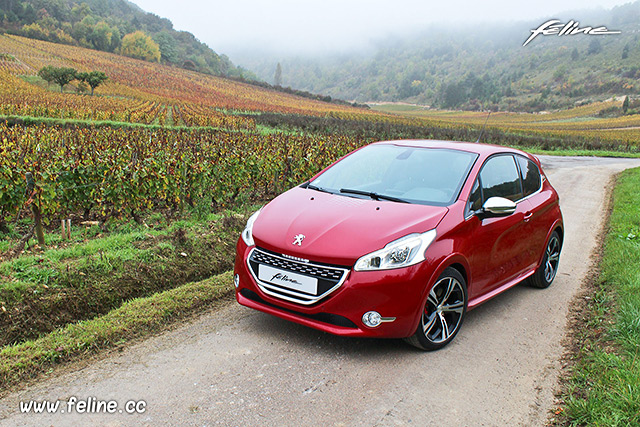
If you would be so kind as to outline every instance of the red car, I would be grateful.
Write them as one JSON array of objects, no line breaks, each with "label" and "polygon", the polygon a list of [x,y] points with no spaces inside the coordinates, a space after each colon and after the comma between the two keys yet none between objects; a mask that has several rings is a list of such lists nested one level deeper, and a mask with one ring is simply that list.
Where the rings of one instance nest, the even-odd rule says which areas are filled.
[{"label": "red car", "polygon": [[537,158],[519,150],[483,144],[439,141],[406,140],[374,143],[348,154],[306,182],[278,196],[250,217],[238,243],[234,277],[237,301],[242,305],[333,334],[348,336],[403,338],[414,346],[426,350],[438,349],[449,343],[460,329],[466,312],[526,279],[534,287],[547,288],[556,277],[563,238],[563,224],[558,195],[544,174]]}]

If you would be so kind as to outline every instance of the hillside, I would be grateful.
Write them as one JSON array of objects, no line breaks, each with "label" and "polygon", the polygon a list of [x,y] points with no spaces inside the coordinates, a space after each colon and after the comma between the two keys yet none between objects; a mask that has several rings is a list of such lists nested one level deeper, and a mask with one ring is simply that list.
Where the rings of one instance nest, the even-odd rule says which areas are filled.
[{"label": "hillside", "polygon": [[108,52],[116,52],[121,49],[123,38],[128,34],[139,31],[151,36],[159,49],[161,62],[216,75],[220,75],[252,78],[252,74],[235,67],[227,56],[218,54],[188,32],[175,30],[171,21],[146,12],[134,4],[125,0],[0,0],[0,31],[53,42],[90,48]]},{"label": "hillside", "polygon": [[[344,136],[367,139],[420,138],[428,137],[461,140],[474,140],[486,117],[485,113],[461,114],[428,110],[387,108],[377,111],[315,100],[255,85],[160,64],[128,58],[110,53],[9,35],[0,36],[0,75],[4,84],[0,86],[0,116],[10,117],[86,121],[109,121],[114,127],[127,123],[158,126],[207,127],[252,132],[254,141],[259,141],[264,131],[329,136],[337,140]],[[493,116],[488,126],[494,143],[611,149],[621,146],[636,146],[640,130],[638,126],[640,101],[632,99],[626,115],[622,115],[622,98],[614,101],[596,102],[580,107],[549,114],[506,114]],[[65,86],[63,94],[58,86],[50,86],[36,75],[43,66],[72,67],[80,71],[105,71],[109,79],[95,90],[95,96],[86,95],[76,80]],[[388,113],[401,113],[403,117]]]},{"label": "hillside", "polygon": [[640,1],[606,11],[577,11],[551,17],[567,22],[572,19],[580,21],[581,27],[605,25],[610,29],[621,30],[623,34],[607,36],[539,37],[525,47],[521,46],[533,29],[545,22],[545,18],[513,24],[465,26],[466,31],[459,31],[459,27],[434,26],[420,34],[379,42],[372,51],[321,57],[279,57],[239,56],[236,60],[267,81],[273,81],[277,63],[281,65],[282,85],[359,102],[407,102],[437,107],[474,110],[485,109],[512,111],[537,111],[570,107],[580,103],[603,100],[616,96],[638,94],[640,89],[637,80],[640,76]]},{"label": "hillside", "polygon": [[[340,114],[367,114],[377,116],[381,114],[345,106],[316,101],[228,79],[84,48],[53,43],[20,37],[0,35],[0,69],[8,73],[2,77],[5,83],[0,89],[0,114],[27,116],[37,116],[107,120],[156,124],[245,127],[250,120],[231,114],[227,110],[276,112],[313,115]],[[94,97],[55,93],[55,88],[47,89],[44,82],[35,76],[40,68],[48,65],[59,67],[72,67],[80,71],[100,70],[106,72],[108,79],[106,83],[98,88]],[[73,90],[73,82],[66,90]]]}]

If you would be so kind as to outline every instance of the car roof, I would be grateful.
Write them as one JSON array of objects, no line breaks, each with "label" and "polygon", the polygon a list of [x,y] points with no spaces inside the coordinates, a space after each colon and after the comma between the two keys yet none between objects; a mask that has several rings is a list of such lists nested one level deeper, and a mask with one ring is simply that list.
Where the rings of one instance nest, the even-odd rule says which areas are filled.
[{"label": "car roof", "polygon": [[451,149],[465,151],[478,154],[482,157],[487,157],[493,154],[500,153],[511,153],[523,155],[527,157],[532,157],[531,155],[520,150],[515,149],[503,146],[481,143],[437,140],[393,140],[389,141],[381,141],[374,144],[390,144],[402,146],[428,148],[432,148]]}]

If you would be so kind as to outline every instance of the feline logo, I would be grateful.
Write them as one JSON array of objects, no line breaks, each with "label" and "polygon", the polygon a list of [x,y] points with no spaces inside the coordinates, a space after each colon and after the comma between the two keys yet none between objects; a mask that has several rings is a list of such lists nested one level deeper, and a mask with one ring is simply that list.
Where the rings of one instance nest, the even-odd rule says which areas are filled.
[{"label": "feline logo", "polygon": [[271,281],[273,282],[277,280],[288,282],[295,284],[301,285],[302,284],[298,281],[294,279],[289,278],[288,276],[280,273],[276,273],[276,274],[272,276]]},{"label": "feline logo", "polygon": [[548,36],[548,35],[567,36],[580,34],[591,35],[603,35],[620,34],[622,31],[613,30],[609,30],[604,26],[593,27],[587,26],[580,29],[579,22],[571,20],[564,25],[560,20],[554,19],[541,24],[538,28],[531,30],[531,34],[528,39],[524,42],[523,47],[530,43],[533,39],[539,35]]}]

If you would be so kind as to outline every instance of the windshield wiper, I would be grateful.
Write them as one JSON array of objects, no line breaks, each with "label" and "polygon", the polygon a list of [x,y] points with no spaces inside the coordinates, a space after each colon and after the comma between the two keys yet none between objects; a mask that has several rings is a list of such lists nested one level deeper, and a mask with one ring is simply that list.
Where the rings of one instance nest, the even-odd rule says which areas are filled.
[{"label": "windshield wiper", "polygon": [[303,188],[305,188],[317,191],[328,193],[330,194],[334,194],[334,193],[328,190],[321,187],[316,186],[310,183],[305,183],[307,184],[303,184]]},{"label": "windshield wiper", "polygon": [[339,193],[354,194],[367,196],[375,200],[385,200],[397,202],[402,203],[410,203],[409,201],[391,196],[365,191],[353,189],[348,189],[342,188]]}]

